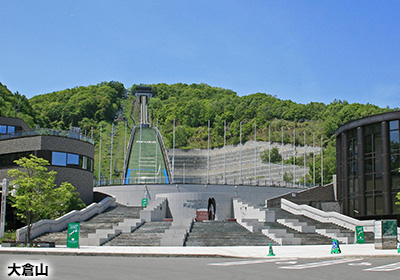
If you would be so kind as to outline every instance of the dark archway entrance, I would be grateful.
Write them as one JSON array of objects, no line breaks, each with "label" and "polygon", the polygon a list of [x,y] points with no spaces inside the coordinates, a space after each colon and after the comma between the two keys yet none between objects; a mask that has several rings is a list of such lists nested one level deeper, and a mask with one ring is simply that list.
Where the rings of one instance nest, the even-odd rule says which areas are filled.
[{"label": "dark archway entrance", "polygon": [[216,210],[216,203],[215,198],[209,198],[208,201],[208,220],[215,220]]}]

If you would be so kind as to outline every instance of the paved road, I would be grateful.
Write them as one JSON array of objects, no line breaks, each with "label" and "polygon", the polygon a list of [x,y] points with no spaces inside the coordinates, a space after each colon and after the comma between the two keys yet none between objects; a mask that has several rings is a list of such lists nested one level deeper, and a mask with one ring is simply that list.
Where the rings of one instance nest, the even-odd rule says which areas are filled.
[{"label": "paved road", "polygon": [[[227,279],[231,280],[238,279],[271,279],[276,280],[287,279],[344,279],[349,280],[353,279],[374,280],[381,278],[387,280],[400,280],[400,258],[349,258],[327,259],[258,259],[198,258],[179,258],[121,257],[57,256],[0,254],[0,279],[66,279],[70,280],[83,279],[108,279],[144,279],[148,280],[157,279],[169,280],[190,279]],[[24,268],[26,274],[32,271],[33,277],[24,277]],[[46,266],[48,270],[48,276],[46,276]],[[28,264],[33,265],[30,270]],[[44,274],[38,278],[37,274]],[[22,275],[17,277],[17,272]]]}]

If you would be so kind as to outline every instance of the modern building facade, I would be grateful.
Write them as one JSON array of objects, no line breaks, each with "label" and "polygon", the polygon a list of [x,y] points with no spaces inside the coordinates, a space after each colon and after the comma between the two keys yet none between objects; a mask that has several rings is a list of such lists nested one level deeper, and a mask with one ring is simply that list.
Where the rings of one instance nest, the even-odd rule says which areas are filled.
[{"label": "modern building facade", "polygon": [[400,135],[399,131],[400,111],[386,113],[372,116],[350,122],[340,127],[336,132],[336,158],[338,193],[338,198],[341,203],[342,213],[356,218],[365,219],[400,218],[400,206],[396,205],[396,195],[400,190],[400,175],[399,171],[400,165]]},{"label": "modern building facade", "polygon": [[58,185],[66,181],[71,183],[79,193],[80,197],[86,204],[90,204],[93,200],[93,187],[94,145],[92,140],[76,132],[47,129],[39,129],[33,130],[28,127],[21,119],[13,118],[0,117],[0,179],[6,178],[11,180],[8,175],[9,170],[17,167],[13,161],[22,157],[27,157],[31,154],[48,160],[50,164],[49,169],[57,172],[55,183]]}]

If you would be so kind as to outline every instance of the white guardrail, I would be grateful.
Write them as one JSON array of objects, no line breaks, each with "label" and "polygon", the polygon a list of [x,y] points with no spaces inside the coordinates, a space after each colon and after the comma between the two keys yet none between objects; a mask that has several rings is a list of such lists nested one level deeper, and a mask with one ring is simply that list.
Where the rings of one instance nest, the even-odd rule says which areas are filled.
[{"label": "white guardrail", "polygon": [[281,208],[293,214],[298,215],[303,215],[312,219],[325,223],[332,223],[354,231],[356,226],[363,226],[365,232],[374,232],[374,220],[369,220],[361,221],[344,215],[337,212],[326,212],[307,205],[298,205],[294,203],[282,198],[281,201]]},{"label": "white guardrail", "polygon": [[[83,209],[78,211],[74,210],[54,220],[45,219],[40,221],[33,224],[31,228],[31,238],[34,238],[48,232],[58,232],[63,230],[67,228],[69,223],[74,223],[84,221],[95,215],[103,212],[107,208],[115,206],[116,201],[115,197],[105,197],[101,202],[97,203],[92,203],[87,207]],[[16,241],[25,241],[27,234],[27,226],[21,228],[16,231]]]}]

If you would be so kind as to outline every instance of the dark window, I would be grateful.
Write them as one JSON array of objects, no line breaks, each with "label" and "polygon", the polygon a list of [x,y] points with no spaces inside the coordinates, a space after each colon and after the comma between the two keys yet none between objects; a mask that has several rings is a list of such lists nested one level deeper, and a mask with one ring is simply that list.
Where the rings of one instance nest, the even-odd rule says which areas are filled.
[{"label": "dark window", "polygon": [[87,164],[88,162],[87,169],[88,170],[92,172],[93,172],[93,159],[89,158],[88,157],[88,161]]},{"label": "dark window", "polygon": [[383,203],[382,196],[376,196],[375,199],[375,214],[383,214]]},{"label": "dark window", "polygon": [[400,205],[397,205],[396,202],[398,201],[397,198],[397,192],[396,192],[392,194],[392,204],[393,214],[400,214]]},{"label": "dark window", "polygon": [[376,174],[375,177],[375,189],[378,190],[382,190],[382,184],[383,186],[382,178],[382,174]]},{"label": "dark window", "polygon": [[17,153],[7,154],[0,155],[0,167],[16,166],[15,162],[14,161],[19,159],[23,157],[25,157],[29,158],[30,154],[35,154],[35,152],[33,151],[29,151],[27,152],[21,152]]},{"label": "dark window", "polygon": [[366,187],[367,191],[372,191],[374,189],[374,185],[373,176],[371,175],[366,175]]},{"label": "dark window", "polygon": [[372,135],[367,135],[365,138],[365,153],[367,154],[372,153]]},{"label": "dark window", "polygon": [[374,200],[372,196],[367,196],[366,199],[366,211],[367,215],[374,215]]}]

